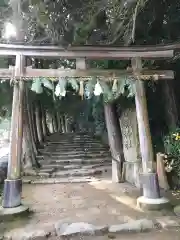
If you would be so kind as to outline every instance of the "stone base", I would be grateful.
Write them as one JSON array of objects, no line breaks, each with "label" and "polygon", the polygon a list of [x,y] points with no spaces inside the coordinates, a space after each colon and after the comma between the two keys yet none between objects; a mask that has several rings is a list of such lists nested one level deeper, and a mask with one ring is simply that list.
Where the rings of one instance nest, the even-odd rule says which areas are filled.
[{"label": "stone base", "polygon": [[4,182],[4,187],[3,196],[2,207],[5,208],[15,208],[19,206],[20,206],[21,202],[22,183],[22,181],[21,179],[17,179],[13,180],[6,179]]},{"label": "stone base", "polygon": [[28,206],[20,205],[20,206],[12,208],[6,208],[0,207],[0,219],[4,220],[5,218],[10,217],[24,215],[24,214],[29,212],[29,208]]},{"label": "stone base", "polygon": [[163,197],[155,199],[145,198],[147,197],[142,196],[137,199],[137,206],[144,210],[160,210],[167,209],[171,208],[171,205],[168,199]]}]

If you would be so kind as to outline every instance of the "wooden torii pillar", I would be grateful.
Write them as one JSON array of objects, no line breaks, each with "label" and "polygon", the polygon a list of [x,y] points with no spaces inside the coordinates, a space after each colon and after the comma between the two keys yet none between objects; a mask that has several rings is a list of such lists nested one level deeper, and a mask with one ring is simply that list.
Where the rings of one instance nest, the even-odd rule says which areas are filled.
[{"label": "wooden torii pillar", "polygon": [[8,163],[8,167],[7,178],[4,183],[4,192],[2,204],[2,208],[0,210],[0,214],[7,214],[20,213],[28,210],[28,207],[21,204],[22,181],[21,176],[22,149],[23,131],[23,110],[24,88],[24,80],[20,78],[24,74],[25,66],[25,57],[22,55],[16,55],[16,62],[14,71],[13,88],[13,97],[12,110],[11,127],[10,146],[10,150]]},{"label": "wooden torii pillar", "polygon": [[143,172],[141,174],[140,182],[142,186],[143,191],[143,195],[137,199],[137,203],[139,207],[145,208],[149,210],[158,210],[167,206],[169,206],[169,200],[165,198],[160,196],[160,191],[158,179],[158,176],[153,166],[154,158],[151,135],[150,130],[148,114],[146,97],[144,83],[140,78],[141,73],[142,69],[142,62],[140,58],[135,58],[131,60],[131,61],[134,74],[136,78],[135,87],[135,101],[137,118],[139,138],[140,144],[140,149],[142,160],[142,168]]}]

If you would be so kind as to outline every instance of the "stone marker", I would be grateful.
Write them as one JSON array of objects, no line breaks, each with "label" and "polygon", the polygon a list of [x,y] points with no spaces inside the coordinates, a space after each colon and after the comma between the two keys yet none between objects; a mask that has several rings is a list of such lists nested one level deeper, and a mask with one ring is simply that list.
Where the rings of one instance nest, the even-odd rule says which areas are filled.
[{"label": "stone marker", "polygon": [[136,109],[134,105],[132,108],[129,108],[123,111],[120,118],[120,124],[122,133],[123,141],[123,146],[125,161],[125,180],[139,188],[140,188],[140,185],[139,174],[141,170],[141,161],[139,145],[138,126],[137,127]]}]

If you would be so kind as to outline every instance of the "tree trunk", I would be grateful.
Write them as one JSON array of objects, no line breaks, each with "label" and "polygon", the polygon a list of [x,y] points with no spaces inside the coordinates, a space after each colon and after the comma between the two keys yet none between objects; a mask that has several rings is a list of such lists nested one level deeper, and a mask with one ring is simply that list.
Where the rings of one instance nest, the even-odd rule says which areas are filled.
[{"label": "tree trunk", "polygon": [[36,158],[33,146],[33,141],[30,128],[30,120],[28,116],[28,108],[26,107],[24,115],[25,115],[24,124],[24,140],[23,138],[24,144],[23,143],[24,147],[24,169],[30,169],[34,167],[38,167],[38,165],[36,161]]},{"label": "tree trunk", "polygon": [[57,116],[58,128],[58,132],[62,133],[62,128],[61,121],[61,117],[59,112],[57,112]]},{"label": "tree trunk", "polygon": [[64,116],[65,128],[65,132],[68,133],[68,124],[67,115]]},{"label": "tree trunk", "polygon": [[166,116],[167,125],[169,129],[169,130],[173,130],[177,127],[178,119],[178,114],[176,102],[175,95],[173,87],[173,83],[168,80],[164,81],[163,82],[163,91],[164,99],[165,105],[164,103]]},{"label": "tree trunk", "polygon": [[25,92],[25,101],[26,101],[25,103],[27,107],[27,111],[28,115],[27,114],[28,119],[29,129],[31,135],[32,145],[35,156],[39,155],[38,154],[38,150],[37,147],[36,142],[38,142],[35,135],[34,128],[35,128],[33,120],[32,104],[30,101],[29,91],[26,85]]},{"label": "tree trunk", "polygon": [[47,111],[45,109],[44,112],[45,110],[44,115],[45,118],[43,119],[45,120],[45,124],[47,135],[48,137],[50,134],[50,132],[47,121]]},{"label": "tree trunk", "polygon": [[52,116],[48,111],[47,113],[47,117],[46,122],[47,120],[47,126],[49,134],[52,134],[53,132],[52,120]]},{"label": "tree trunk", "polygon": [[40,145],[42,144],[44,140],[43,136],[43,132],[42,119],[41,104],[39,100],[37,100],[35,106],[35,110],[36,122],[37,130],[38,138]]},{"label": "tree trunk", "polygon": [[46,120],[46,113],[44,108],[42,104],[41,106],[42,116],[42,122],[43,134],[44,138],[48,135],[47,131]]},{"label": "tree trunk", "polygon": [[55,133],[55,128],[53,116],[52,114],[51,119],[51,125],[52,133]]},{"label": "tree trunk", "polygon": [[120,182],[122,179],[122,169],[124,160],[123,145],[122,136],[119,122],[117,116],[115,106],[116,105],[108,103],[110,104],[105,104],[104,107],[105,116],[106,124],[108,135],[109,142],[112,158],[112,181],[115,182]]},{"label": "tree trunk", "polygon": [[57,114],[55,110],[54,110],[52,118],[53,120],[53,126],[54,132],[57,132],[58,131],[58,127]]},{"label": "tree trunk", "polygon": [[[27,150],[25,157],[27,158],[26,161],[26,167],[30,166],[33,167],[39,167],[39,165],[37,161],[36,162],[36,157],[38,153],[36,146],[34,137],[33,132],[32,120],[31,116],[32,116],[29,100],[29,93],[27,88],[26,86],[25,93],[25,122],[24,120],[25,128],[24,126],[25,135],[24,144]],[[30,162],[31,160],[31,164]]]},{"label": "tree trunk", "polygon": [[62,132],[65,133],[65,126],[64,115],[61,115],[60,119],[61,119]]},{"label": "tree trunk", "polygon": [[36,122],[36,118],[35,109],[36,111],[35,103],[31,103],[30,108],[31,118],[32,124],[33,134],[36,146],[38,147],[40,144],[38,137]]},{"label": "tree trunk", "polygon": [[32,105],[29,100],[29,95],[27,99],[28,103],[27,105],[28,109],[28,113],[30,125],[30,127],[32,138],[32,143],[35,155],[37,156],[38,154],[38,148],[37,148],[39,144],[38,137],[37,138],[37,133],[34,120]]}]

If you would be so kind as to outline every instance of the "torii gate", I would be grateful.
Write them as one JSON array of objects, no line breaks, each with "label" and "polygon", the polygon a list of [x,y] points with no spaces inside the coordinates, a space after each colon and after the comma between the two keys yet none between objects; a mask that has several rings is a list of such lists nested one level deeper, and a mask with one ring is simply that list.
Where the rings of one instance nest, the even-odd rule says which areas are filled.
[{"label": "torii gate", "polygon": [[[146,100],[143,80],[150,79],[158,80],[165,79],[173,79],[174,77],[173,71],[148,70],[142,69],[142,60],[147,59],[161,59],[172,58],[174,54],[173,45],[164,46],[138,47],[99,47],[91,46],[73,47],[66,49],[60,47],[48,46],[30,46],[20,45],[0,44],[0,56],[16,56],[16,62],[15,67],[10,66],[9,69],[0,69],[0,78],[8,79],[15,78],[17,79],[14,89],[12,120],[12,126],[10,156],[8,163],[8,171],[7,178],[4,185],[4,196],[2,208],[0,214],[8,213],[14,210],[15,212],[27,210],[27,207],[23,207],[21,204],[21,186],[22,182],[20,174],[20,170],[22,145],[22,134],[23,130],[22,117],[22,103],[24,91],[24,80],[32,79],[34,77],[49,77],[53,78],[64,77],[81,77],[81,78],[89,76],[110,77],[116,77],[126,75],[135,77],[137,80],[135,84],[136,87],[135,98],[139,136],[142,159],[143,173],[149,183],[152,183],[153,188],[149,189],[150,185],[144,187],[144,192],[143,197],[139,198],[138,202],[144,204],[146,200],[150,201],[150,198],[157,199],[161,203],[167,203],[168,200],[161,198],[159,192],[158,185],[156,182],[156,174],[152,173],[153,155],[152,143],[149,125]],[[25,66],[25,57],[52,58],[57,58],[76,59],[76,69],[71,70],[67,69],[33,69],[30,67]],[[86,59],[90,59],[95,60],[99,59],[118,60],[131,60],[132,66],[132,70],[118,70],[86,69]],[[116,174],[118,164],[112,160],[112,175]],[[150,193],[146,191],[150,189]]]}]

